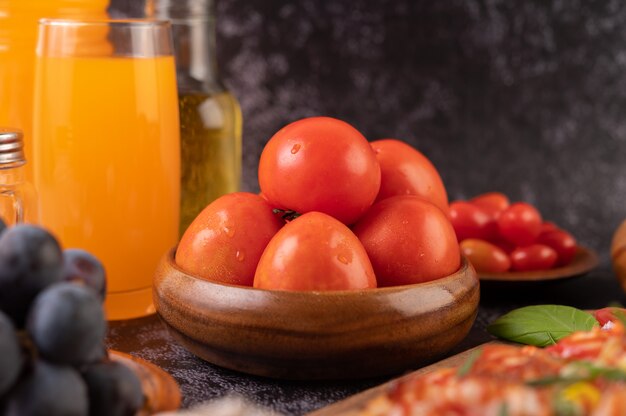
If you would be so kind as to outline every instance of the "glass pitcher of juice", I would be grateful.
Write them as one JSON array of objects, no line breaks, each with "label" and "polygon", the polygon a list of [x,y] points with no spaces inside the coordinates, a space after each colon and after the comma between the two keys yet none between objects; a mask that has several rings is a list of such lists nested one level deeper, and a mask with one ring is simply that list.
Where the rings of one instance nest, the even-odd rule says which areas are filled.
[{"label": "glass pitcher of juice", "polygon": [[[21,129],[24,134],[24,147],[26,160],[32,161],[32,109],[35,51],[37,32],[37,23],[40,18],[105,18],[109,0],[0,0],[0,126],[9,126]],[[32,162],[24,166],[26,179],[32,180]]]},{"label": "glass pitcher of juice", "polygon": [[105,304],[108,319],[113,320],[143,316],[153,312],[151,282],[159,259],[177,242],[180,192],[180,142],[176,77],[169,22],[137,19],[94,21],[45,20],[41,22],[36,65],[33,136],[34,146],[34,182],[38,193],[41,223],[57,235],[63,246],[84,248],[98,257],[103,263],[107,273],[107,294]]},{"label": "glass pitcher of juice", "polygon": [[188,226],[204,207],[222,195],[239,190],[241,177],[241,149],[242,121],[239,103],[223,84],[219,75],[216,60],[214,0],[147,0],[146,5],[147,16],[171,20],[172,25],[177,71],[181,133],[181,213],[179,229],[181,236]]}]

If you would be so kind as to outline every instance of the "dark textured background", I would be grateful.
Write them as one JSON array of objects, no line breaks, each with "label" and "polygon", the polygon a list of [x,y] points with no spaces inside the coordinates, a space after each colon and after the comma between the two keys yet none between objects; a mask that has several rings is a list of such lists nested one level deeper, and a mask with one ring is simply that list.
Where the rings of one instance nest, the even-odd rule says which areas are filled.
[{"label": "dark textured background", "polygon": [[[559,287],[530,292],[536,296],[504,303],[490,309],[487,297],[477,321],[481,327],[491,315],[518,303],[547,302],[569,303],[583,307],[601,307],[600,302],[625,299],[613,279],[608,260],[608,248],[613,231],[626,215],[626,1],[541,0],[517,2],[494,0],[411,1],[355,0],[219,0],[217,6],[218,60],[223,78],[242,104],[244,123],[244,190],[258,191],[256,180],[257,161],[264,143],[284,124],[304,116],[330,115],[350,122],[369,138],[396,137],[413,144],[431,159],[442,176],[452,200],[491,190],[503,191],[513,199],[534,202],[545,217],[572,231],[580,242],[599,251],[603,261],[599,271],[567,287],[565,296]],[[356,391],[367,384],[344,387],[297,385],[233,377],[231,373],[202,366],[186,355],[180,361],[189,360],[190,373],[170,366],[182,381],[186,405],[233,390],[246,390],[246,396],[259,396],[261,402],[288,413],[300,413]],[[111,11],[117,15],[141,15],[142,1],[115,0]],[[214,386],[198,380],[184,381],[186,376],[217,379]]]},{"label": "dark textured background", "polygon": [[[443,178],[451,199],[469,197],[491,189],[506,192],[512,199],[534,202],[546,217],[573,231],[582,242],[606,254],[611,232],[626,215],[626,3],[619,1],[550,1],[458,0],[454,1],[368,0],[217,0],[218,61],[223,78],[242,104],[244,123],[244,190],[257,191],[256,173],[258,157],[265,142],[284,124],[304,116],[325,115],[341,118],[353,124],[368,138],[396,137],[413,144],[433,161]],[[143,5],[141,0],[113,0],[112,13],[118,15],[140,16]]]}]

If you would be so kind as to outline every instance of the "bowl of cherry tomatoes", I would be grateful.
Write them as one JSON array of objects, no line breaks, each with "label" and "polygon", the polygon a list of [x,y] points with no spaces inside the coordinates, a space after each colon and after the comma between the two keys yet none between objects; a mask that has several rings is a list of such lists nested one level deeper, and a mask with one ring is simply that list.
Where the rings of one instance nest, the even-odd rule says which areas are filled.
[{"label": "bowl of cherry tomatoes", "polygon": [[579,244],[571,233],[551,222],[544,220],[540,212],[531,204],[524,202],[511,202],[507,196],[499,192],[489,192],[477,196],[467,201],[455,201],[450,204],[449,214],[463,253],[471,262],[476,270],[480,279],[484,281],[544,281],[568,278],[583,275],[598,265],[598,257],[595,252]]},{"label": "bowl of cherry tomatoes", "polygon": [[447,193],[435,168],[424,155],[401,141],[390,139],[368,142],[352,125],[325,116],[299,120],[278,131],[266,144],[259,162],[260,194],[241,192],[227,194],[208,205],[189,226],[177,246],[164,256],[155,275],[153,297],[157,311],[176,339],[191,352],[216,365],[256,375],[292,379],[338,379],[368,377],[399,373],[445,354],[468,334],[476,316],[479,299],[479,281],[471,264],[461,254],[456,235],[448,216]]}]

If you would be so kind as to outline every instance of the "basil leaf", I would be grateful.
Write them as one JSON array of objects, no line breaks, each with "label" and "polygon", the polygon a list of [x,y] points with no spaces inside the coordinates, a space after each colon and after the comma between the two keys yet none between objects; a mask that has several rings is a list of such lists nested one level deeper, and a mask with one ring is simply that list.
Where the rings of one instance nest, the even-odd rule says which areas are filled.
[{"label": "basil leaf", "polygon": [[564,396],[563,391],[556,391],[555,394],[555,399],[553,402],[553,409],[555,415],[564,416],[576,416],[580,415],[580,408],[565,395]]},{"label": "basil leaf", "polygon": [[461,366],[457,370],[457,376],[461,377],[467,375],[482,352],[482,349],[479,348],[471,352],[470,354]]},{"label": "basil leaf", "polygon": [[514,310],[502,316],[488,326],[487,331],[493,335],[514,342],[542,347],[555,344],[560,339],[576,331],[587,331],[598,325],[597,320],[589,313],[572,307],[559,305],[534,305]]},{"label": "basil leaf", "polygon": [[560,376],[549,376],[541,378],[529,380],[524,382],[525,385],[533,387],[551,386],[556,384],[565,383],[573,383],[581,381],[586,381],[586,378],[583,378],[575,376]]},{"label": "basil leaf", "polygon": [[592,382],[599,378],[612,381],[626,381],[626,373],[622,369],[598,366],[590,362],[579,361],[569,364],[566,372],[574,371],[571,374],[563,375],[550,376],[526,381],[525,384],[529,386],[548,386],[558,384],[571,384],[579,382]]}]

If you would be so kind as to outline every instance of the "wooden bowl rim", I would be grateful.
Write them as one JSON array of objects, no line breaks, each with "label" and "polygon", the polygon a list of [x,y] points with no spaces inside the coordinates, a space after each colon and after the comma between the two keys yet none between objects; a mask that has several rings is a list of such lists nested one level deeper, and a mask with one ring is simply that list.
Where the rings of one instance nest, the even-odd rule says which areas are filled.
[{"label": "wooden bowl rim", "polygon": [[263,289],[208,280],[185,271],[176,264],[175,257],[177,246],[175,246],[167,252],[165,260],[168,267],[174,270],[179,274],[191,279],[219,287],[223,287],[232,288],[233,290],[254,291],[261,293],[267,293],[276,296],[311,297],[312,296],[323,297],[344,296],[356,296],[360,297],[368,295],[381,294],[385,294],[426,287],[439,286],[444,285],[449,282],[453,282],[467,276],[468,272],[476,277],[478,283],[478,279],[471,263],[461,254],[461,263],[458,270],[447,276],[424,282],[407,285],[402,285],[364,289],[324,290],[285,290]]},{"label": "wooden bowl rim", "polygon": [[484,273],[477,272],[478,278],[482,281],[522,282],[545,281],[564,279],[580,276],[594,269],[599,263],[599,258],[596,252],[583,246],[578,246],[574,260],[568,265],[552,269],[523,272]]},{"label": "wooden bowl rim", "polygon": [[162,412],[179,410],[182,399],[180,388],[176,380],[170,374],[160,367],[144,359],[116,350],[108,350],[109,357],[113,361],[119,362],[123,364],[133,371],[138,377],[142,385],[142,389],[146,399],[145,407],[139,412],[139,415],[152,414]]}]

